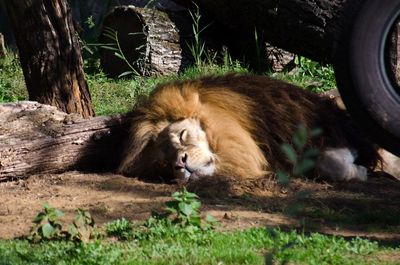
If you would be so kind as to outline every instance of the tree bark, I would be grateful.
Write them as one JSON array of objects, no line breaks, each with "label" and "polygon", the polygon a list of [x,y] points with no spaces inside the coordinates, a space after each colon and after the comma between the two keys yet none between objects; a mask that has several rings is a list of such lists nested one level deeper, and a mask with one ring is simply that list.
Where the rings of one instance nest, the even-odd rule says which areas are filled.
[{"label": "tree bark", "polygon": [[[223,29],[221,36],[228,42],[234,45],[236,41],[244,39],[250,40],[254,40],[256,30],[259,39],[290,52],[304,56],[322,62],[331,62],[336,41],[337,36],[340,32],[340,22],[343,10],[346,0],[288,0],[284,1],[268,0],[195,0],[194,2],[198,4],[202,13],[213,25]],[[249,45],[248,49],[255,51],[254,45]],[[189,1],[181,0],[174,0],[180,3]]]},{"label": "tree bark", "polygon": [[82,65],[83,65],[79,43],[75,32],[69,7],[66,0],[55,0],[51,1],[39,0],[6,0],[6,7],[13,26],[13,30],[20,56],[21,62],[30,99],[55,106],[68,113],[78,113],[85,117],[89,117],[94,115],[93,107],[91,102],[91,98],[85,78]]},{"label": "tree bark", "polygon": [[[118,40],[121,46],[122,51],[128,61],[140,75],[150,75],[152,74],[163,75],[175,73],[187,66],[192,62],[192,57],[188,49],[188,42],[191,37],[191,22],[186,9],[168,9],[160,10],[153,8],[141,8],[130,5],[115,7],[106,17],[103,24],[104,26],[103,35],[100,40],[101,43],[108,43],[115,47],[114,41],[104,35],[105,31],[111,29],[118,33]],[[105,49],[102,49],[100,57],[102,67],[104,72],[114,77],[131,70],[126,62],[115,56],[114,51]]]},{"label": "tree bark", "polygon": [[28,101],[18,103],[0,104],[0,181],[4,181],[21,178],[26,178],[33,174],[42,173],[56,173],[71,170],[96,171],[114,171],[119,160],[121,150],[128,131],[128,119],[124,116],[105,116],[88,119],[83,119],[77,114],[67,114],[58,110],[53,106],[45,105],[35,102]]}]

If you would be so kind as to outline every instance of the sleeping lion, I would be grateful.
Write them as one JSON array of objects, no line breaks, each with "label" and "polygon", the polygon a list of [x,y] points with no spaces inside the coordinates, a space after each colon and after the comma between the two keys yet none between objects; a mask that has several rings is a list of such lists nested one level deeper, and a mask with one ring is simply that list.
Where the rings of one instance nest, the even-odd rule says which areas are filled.
[{"label": "sleeping lion", "polygon": [[309,129],[318,127],[323,129],[323,135],[313,140],[306,145],[318,148],[320,152],[314,173],[335,180],[366,180],[368,171],[377,167],[381,160],[376,146],[363,136],[363,132],[357,129],[345,111],[341,110],[331,99],[322,97],[287,83],[261,76],[231,74],[220,77],[207,77],[196,80],[165,84],[156,88],[149,98],[137,105],[133,112],[130,138],[118,171],[125,175],[146,178],[178,179],[187,181],[205,176],[232,176],[246,178],[258,177],[290,167],[290,163],[282,152],[280,146],[284,143],[291,143],[293,135],[298,125],[302,124]]}]

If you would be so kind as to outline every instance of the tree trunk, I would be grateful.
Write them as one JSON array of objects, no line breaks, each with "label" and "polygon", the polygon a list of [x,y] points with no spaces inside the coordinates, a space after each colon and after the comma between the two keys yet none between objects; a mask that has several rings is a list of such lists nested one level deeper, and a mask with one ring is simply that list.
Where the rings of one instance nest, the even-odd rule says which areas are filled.
[{"label": "tree trunk", "polygon": [[88,119],[83,119],[77,114],[67,114],[58,110],[54,106],[44,105],[34,102],[29,101],[17,103],[0,104],[0,181],[22,178],[26,178],[33,174],[42,173],[57,173],[73,169],[88,171],[114,171],[119,160],[121,149],[128,130],[128,120],[123,116],[105,116]]},{"label": "tree trunk", "polygon": [[21,62],[30,99],[55,106],[68,113],[78,113],[85,117],[93,116],[94,112],[89,91],[85,78],[82,66],[83,64],[78,40],[73,26],[71,14],[66,0],[55,0],[51,1],[37,0],[6,0],[6,7],[12,23],[13,30],[20,56]]},{"label": "tree trunk", "polygon": [[[180,9],[175,6],[171,9],[158,10],[154,8],[141,8],[130,5],[115,7],[106,17],[103,24],[104,26],[103,35],[100,40],[101,43],[108,43],[108,46],[117,47],[115,41],[111,39],[104,34],[110,29],[118,34],[118,41],[121,47],[123,53],[129,63],[139,74],[144,75],[157,74],[164,75],[178,72],[192,61],[192,57],[188,49],[188,43],[191,37],[191,22],[186,9]],[[105,73],[115,77],[119,76],[123,73],[131,70],[128,64],[115,55],[115,50],[102,49],[100,57],[102,67]]]},{"label": "tree trunk", "polygon": [[[255,31],[257,31],[259,40],[266,41],[273,45],[296,54],[302,55],[315,60],[323,62],[331,62],[336,39],[340,29],[340,21],[346,0],[288,0],[284,1],[268,0],[196,0],[202,13],[213,25],[222,28],[220,37],[233,45],[238,41],[245,39],[250,41],[255,39]],[[256,51],[255,45],[249,45],[247,49]],[[174,0],[180,3],[185,2],[185,0]]]}]

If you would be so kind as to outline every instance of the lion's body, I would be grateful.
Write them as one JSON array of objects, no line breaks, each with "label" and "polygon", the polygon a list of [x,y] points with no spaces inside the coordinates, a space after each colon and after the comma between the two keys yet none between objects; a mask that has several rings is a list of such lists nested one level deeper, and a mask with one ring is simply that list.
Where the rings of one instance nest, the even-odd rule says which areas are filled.
[{"label": "lion's body", "polygon": [[176,159],[165,155],[162,150],[166,148],[164,134],[168,134],[170,125],[183,120],[190,119],[199,121],[199,129],[205,132],[207,144],[215,159],[214,175],[246,177],[255,177],[263,175],[268,171],[274,171],[287,167],[288,163],[280,148],[282,143],[291,143],[293,134],[299,124],[304,124],[309,129],[318,127],[323,129],[324,134],[309,144],[322,150],[326,148],[347,148],[358,151],[357,163],[368,168],[374,168],[380,160],[376,147],[362,136],[343,110],[339,109],[329,98],[324,98],[290,84],[265,77],[249,75],[228,75],[223,77],[207,77],[199,80],[171,83],[158,87],[147,100],[135,108],[130,141],[119,171],[125,174],[141,177],[170,177],[173,172],[165,161]]}]

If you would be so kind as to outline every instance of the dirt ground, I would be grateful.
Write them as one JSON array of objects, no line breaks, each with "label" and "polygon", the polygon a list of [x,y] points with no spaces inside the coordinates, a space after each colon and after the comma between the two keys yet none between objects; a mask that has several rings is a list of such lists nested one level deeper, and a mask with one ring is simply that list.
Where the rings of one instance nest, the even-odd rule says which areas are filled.
[{"label": "dirt ground", "polygon": [[[253,180],[221,179],[207,179],[189,185],[188,189],[197,193],[201,198],[203,212],[211,214],[221,221],[221,229],[234,229],[258,226],[277,227],[284,229],[296,229],[348,236],[364,236],[395,245],[400,245],[400,181],[392,177],[384,176],[373,176],[366,182],[328,183],[320,181],[301,179],[293,180],[289,188],[280,188],[272,178]],[[132,220],[142,221],[149,217],[152,209],[160,210],[173,192],[179,189],[177,185],[146,182],[113,174],[90,174],[73,171],[62,174],[52,174],[36,175],[24,180],[0,183],[0,238],[10,238],[26,235],[29,231],[32,220],[45,202],[63,211],[66,215],[66,220],[73,217],[77,208],[88,209],[97,223],[101,225],[108,221],[123,217]]]}]

